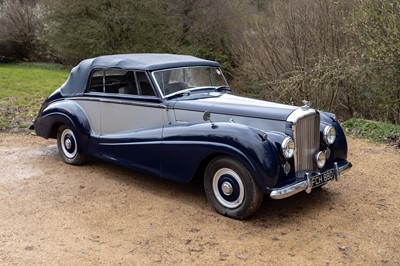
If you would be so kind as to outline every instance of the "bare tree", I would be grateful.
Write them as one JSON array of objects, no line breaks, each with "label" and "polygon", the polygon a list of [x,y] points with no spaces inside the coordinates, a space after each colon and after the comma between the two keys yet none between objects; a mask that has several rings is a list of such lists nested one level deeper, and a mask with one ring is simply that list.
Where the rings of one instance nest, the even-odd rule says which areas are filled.
[{"label": "bare tree", "polygon": [[1,40],[14,43],[20,45],[22,48],[20,57],[28,59],[35,59],[37,48],[40,44],[40,32],[43,27],[43,20],[47,11],[44,5],[34,0],[29,1],[19,0],[3,0],[0,4],[0,36]]},{"label": "bare tree", "polygon": [[334,111],[338,98],[339,91],[343,90],[346,79],[345,72],[345,63],[340,60],[346,56],[346,35],[343,29],[344,19],[351,10],[352,2],[321,0],[312,0],[296,1],[292,0],[280,1],[275,0],[268,3],[265,9],[253,16],[250,24],[242,33],[242,38],[236,41],[236,49],[240,51],[241,65],[240,72],[246,76],[251,77],[253,85],[250,91],[256,91],[259,97],[281,101],[282,102],[300,104],[302,99],[308,99],[313,102],[313,106],[330,111]]}]

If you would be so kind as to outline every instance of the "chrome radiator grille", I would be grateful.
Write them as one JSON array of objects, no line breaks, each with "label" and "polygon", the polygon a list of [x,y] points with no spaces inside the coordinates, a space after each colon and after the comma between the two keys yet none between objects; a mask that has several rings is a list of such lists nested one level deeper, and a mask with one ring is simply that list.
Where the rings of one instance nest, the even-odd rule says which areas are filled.
[{"label": "chrome radiator grille", "polygon": [[306,172],[312,172],[314,169],[314,157],[319,149],[320,139],[320,132],[319,128],[320,122],[320,118],[318,113],[316,113],[300,118],[293,126],[294,133],[295,151],[294,159],[295,165],[296,177],[304,177]]}]

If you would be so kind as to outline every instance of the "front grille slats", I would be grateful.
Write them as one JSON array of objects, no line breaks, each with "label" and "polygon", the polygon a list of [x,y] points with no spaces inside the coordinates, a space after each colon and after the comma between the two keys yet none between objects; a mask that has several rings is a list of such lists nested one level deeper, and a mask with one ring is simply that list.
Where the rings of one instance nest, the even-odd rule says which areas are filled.
[{"label": "front grille slats", "polygon": [[319,149],[320,137],[319,126],[320,122],[320,118],[318,113],[314,113],[314,114],[300,118],[293,126],[294,130],[295,151],[295,155],[294,159],[295,163],[296,177],[300,178],[304,177],[305,173],[314,171],[314,157]]}]

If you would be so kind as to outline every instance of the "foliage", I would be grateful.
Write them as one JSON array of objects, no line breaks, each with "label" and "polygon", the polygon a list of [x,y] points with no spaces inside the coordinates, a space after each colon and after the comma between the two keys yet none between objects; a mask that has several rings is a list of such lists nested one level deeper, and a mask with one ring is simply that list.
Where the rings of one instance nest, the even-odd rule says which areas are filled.
[{"label": "foliage", "polygon": [[11,52],[11,56],[15,56],[20,59],[35,60],[44,58],[46,47],[45,42],[42,38],[42,30],[44,26],[43,22],[47,12],[45,5],[35,0],[28,1],[18,0],[4,0],[0,2],[0,44],[3,46],[10,44],[14,46],[19,46],[14,48],[15,51]]},{"label": "foliage", "polygon": [[381,142],[390,143],[400,149],[400,125],[396,125],[385,123],[367,120],[357,119],[350,119],[342,123],[343,128],[350,134],[355,137],[359,137],[368,139],[373,141],[383,143]]},{"label": "foliage", "polygon": [[[383,121],[400,124],[400,0],[351,0],[345,1],[323,0],[230,0],[118,0],[56,0],[0,0],[0,36],[9,45],[19,45],[27,51],[24,57],[29,60],[40,59],[74,65],[82,59],[104,54],[154,52],[161,52],[189,54],[220,62],[236,92],[268,100],[299,105],[303,99],[311,100],[313,107],[336,113],[342,120],[354,117]],[[0,57],[2,52],[0,40]]]},{"label": "foliage", "polygon": [[45,97],[46,97],[63,83],[67,78],[70,71],[58,65],[44,64],[25,64],[0,64],[0,130],[16,130],[28,127],[32,120],[36,115]]},{"label": "foliage", "polygon": [[346,14],[345,10],[351,10],[351,2],[340,2],[304,0],[302,1],[270,1],[266,7],[255,13],[246,28],[251,28],[242,32],[242,38],[236,42],[240,55],[241,62],[238,73],[246,80],[250,80],[251,84],[250,93],[257,92],[257,97],[286,103],[301,104],[301,100],[306,99],[311,101],[313,107],[336,113],[342,117],[349,116],[343,106],[347,108],[346,102],[342,101],[341,94],[352,75],[347,70],[348,63],[344,49],[346,42],[346,36],[343,30],[343,18]]},{"label": "foliage", "polygon": [[48,18],[48,37],[51,41],[52,47],[63,63],[77,64],[82,59],[104,54],[150,52],[161,52],[186,53],[214,60],[221,60],[224,68],[229,72],[230,67],[226,45],[227,40],[226,36],[220,33],[224,30],[229,12],[226,6],[230,6],[226,2],[202,1],[195,0],[177,1],[169,0],[165,1],[157,0],[122,0],[118,1],[104,0],[90,0],[86,1],[72,0],[61,0],[58,5],[54,5]]},{"label": "foliage", "polygon": [[353,48],[354,52],[358,57],[356,64],[364,66],[369,75],[363,80],[364,85],[363,90],[359,94],[368,100],[363,103],[368,108],[373,110],[373,113],[365,116],[376,120],[389,121],[395,123],[400,124],[400,40],[400,0],[360,0],[359,5],[352,14],[348,28],[354,39]]},{"label": "foliage", "polygon": [[287,103],[301,104],[302,99],[310,100],[313,107],[336,113],[344,120],[354,116],[400,124],[400,27],[400,1],[378,0],[363,0],[343,1],[315,0],[289,1],[270,0],[265,6],[252,11],[253,16],[244,19],[247,23],[239,33],[241,37],[236,39],[234,50],[237,51],[240,64],[235,75],[245,82],[238,84],[241,92],[265,99]]},{"label": "foliage", "polygon": [[167,51],[170,44],[174,42],[174,39],[169,39],[170,33],[173,29],[163,15],[162,5],[156,4],[156,0],[122,0],[118,1],[104,0],[89,0],[85,1],[75,0],[65,0],[54,6],[48,19],[49,30],[48,35],[52,43],[52,47],[57,53],[59,58],[64,62],[75,64],[85,58],[92,57],[104,54],[121,53],[148,52],[156,52]]}]

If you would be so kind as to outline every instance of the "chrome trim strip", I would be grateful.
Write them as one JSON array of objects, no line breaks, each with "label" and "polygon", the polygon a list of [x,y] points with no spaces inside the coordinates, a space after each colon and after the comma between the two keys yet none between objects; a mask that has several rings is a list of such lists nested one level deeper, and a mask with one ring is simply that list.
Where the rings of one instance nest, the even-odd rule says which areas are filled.
[{"label": "chrome trim strip", "polygon": [[157,145],[162,143],[162,141],[143,141],[139,142],[139,141],[137,142],[117,142],[119,143],[100,142],[99,145],[108,146],[118,146],[135,145]]},{"label": "chrome trim strip", "polygon": [[[308,193],[310,193],[312,189],[312,185],[311,176],[310,174],[306,173],[306,180],[296,183],[287,185],[287,186],[274,190],[270,193],[270,197],[273,199],[283,199],[291,196],[300,192],[305,191]],[[350,169],[353,165],[349,162],[343,166],[337,167],[337,163],[335,163],[334,174],[335,172],[335,179],[338,180],[339,176],[343,173]]]},{"label": "chrome trim strip", "polygon": [[[98,97],[76,97],[72,98],[68,98],[68,100],[79,101],[91,101],[108,103],[121,104],[135,106],[152,107],[163,108],[167,108],[165,104],[163,103],[153,103],[145,101],[141,101],[140,98],[124,99],[117,99]],[[145,98],[148,99],[150,98]]]},{"label": "chrome trim strip", "polygon": [[133,102],[128,100],[116,99],[104,99],[104,98],[100,100],[101,102],[106,103],[120,104],[136,106],[147,107],[152,107],[165,108],[167,107],[163,104],[161,103],[157,103],[139,102]]}]

